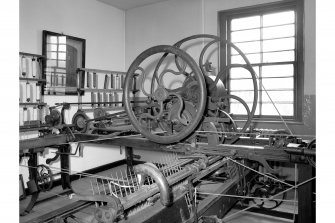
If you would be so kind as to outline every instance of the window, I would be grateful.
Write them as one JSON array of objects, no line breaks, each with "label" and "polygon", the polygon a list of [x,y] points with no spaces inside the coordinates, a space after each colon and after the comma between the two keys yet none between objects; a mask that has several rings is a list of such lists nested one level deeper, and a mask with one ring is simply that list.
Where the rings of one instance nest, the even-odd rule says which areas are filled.
[{"label": "window", "polygon": [[[255,117],[265,119],[279,119],[278,111],[283,118],[294,120],[299,120],[301,111],[301,102],[300,98],[302,93],[302,65],[301,50],[301,33],[300,21],[298,17],[300,13],[297,9],[296,2],[279,3],[238,10],[225,11],[220,13],[220,22],[221,30],[220,35],[236,45],[246,56],[257,74],[258,92],[258,102]],[[241,97],[248,105],[251,110],[253,99],[253,84],[250,73],[243,68],[231,68],[225,84],[228,88],[230,94]],[[246,63],[234,48],[227,48],[226,52],[221,52],[221,65],[240,64]],[[241,115],[246,114],[244,106],[239,101],[231,100],[229,108],[231,113],[235,115]]]},{"label": "window", "polygon": [[85,63],[85,40],[80,38],[44,30],[42,35],[43,39],[43,43],[42,47],[43,55],[46,56],[46,60],[43,64],[43,75],[46,80],[46,84],[44,90],[44,94],[53,95],[73,95],[77,94],[77,75],[76,68],[84,67]]}]

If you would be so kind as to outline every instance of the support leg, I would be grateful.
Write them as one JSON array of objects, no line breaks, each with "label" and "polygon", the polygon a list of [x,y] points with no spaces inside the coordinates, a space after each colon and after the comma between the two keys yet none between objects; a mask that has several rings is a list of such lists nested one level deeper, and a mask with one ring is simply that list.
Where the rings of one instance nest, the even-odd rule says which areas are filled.
[{"label": "support leg", "polygon": [[[316,222],[315,213],[315,205],[313,202],[313,186],[315,189],[315,180],[313,180],[303,185],[298,188],[298,223],[314,223]],[[299,182],[302,182],[311,178],[315,176],[315,169],[309,165],[300,164],[299,166],[298,164],[298,174]]]},{"label": "support leg", "polygon": [[62,188],[65,189],[69,188],[70,189],[71,189],[70,170],[70,157],[69,155],[71,151],[71,149],[70,145],[66,145],[59,148],[60,152],[60,153],[61,171],[62,169],[61,178]]},{"label": "support leg", "polygon": [[38,163],[38,159],[37,154],[36,152],[33,152],[29,154],[28,167],[29,165],[29,180],[27,183],[27,185],[31,195],[31,197],[30,201],[28,205],[22,213],[19,214],[22,216],[29,214],[30,212],[33,208],[37,201],[39,194],[40,191],[38,190],[37,183],[37,171],[35,167],[37,167]]}]

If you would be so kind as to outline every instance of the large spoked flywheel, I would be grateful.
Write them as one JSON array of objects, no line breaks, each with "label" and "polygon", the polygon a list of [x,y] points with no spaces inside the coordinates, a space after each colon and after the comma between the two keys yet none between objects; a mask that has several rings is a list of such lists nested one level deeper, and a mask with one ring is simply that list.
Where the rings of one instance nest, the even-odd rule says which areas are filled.
[{"label": "large spoked flywheel", "polygon": [[130,66],[125,79],[124,90],[124,101],[125,109],[133,126],[143,135],[150,140],[158,143],[167,144],[179,142],[189,136],[198,126],[203,116],[206,105],[206,101],[207,95],[204,77],[199,67],[189,54],[177,47],[165,45],[159,45],[146,50],[138,56]]}]

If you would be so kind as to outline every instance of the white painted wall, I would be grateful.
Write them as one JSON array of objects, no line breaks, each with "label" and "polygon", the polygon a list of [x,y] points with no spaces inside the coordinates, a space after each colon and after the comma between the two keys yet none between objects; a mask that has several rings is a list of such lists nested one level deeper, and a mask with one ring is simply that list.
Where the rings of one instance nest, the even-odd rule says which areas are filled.
[{"label": "white painted wall", "polygon": [[[19,51],[37,54],[42,54],[42,30],[46,30],[86,39],[86,67],[91,68],[122,71],[125,71],[125,12],[113,7],[97,1],[87,0],[20,0],[20,39]],[[98,146],[85,146],[83,158],[71,157],[71,169],[77,171],[82,171],[119,160],[124,158],[124,151],[120,155],[120,147],[115,147],[111,148]],[[45,96],[44,101],[49,105],[53,105],[58,102],[77,102],[77,96]],[[46,159],[54,156],[54,150],[48,150],[44,155],[39,157],[39,162],[43,163]],[[24,175],[24,179],[27,180],[28,174],[27,168],[22,167],[19,172]],[[78,107],[72,107],[70,113],[70,118],[75,112]],[[59,162],[57,162],[52,167],[59,167]],[[23,160],[22,164],[26,165],[26,160]]]},{"label": "white painted wall", "polygon": [[[217,35],[219,34],[218,21],[218,12],[231,9],[279,1],[279,0],[218,0],[171,0],[163,2],[132,9],[126,11],[126,67],[130,67],[129,66],[139,53],[152,46],[160,44],[173,44],[183,38],[195,34],[199,34],[203,33]],[[305,64],[304,93],[307,95],[315,95],[315,43],[316,39],[315,30],[315,0],[305,0],[305,12],[304,19],[305,27],[304,43],[305,51],[304,56]],[[315,126],[312,127],[300,124],[289,124],[292,131],[297,134],[315,134]],[[262,123],[256,126],[260,128],[280,128],[285,129],[284,124]],[[202,46],[198,44],[198,48],[188,52],[197,59]],[[213,65],[217,68],[217,63],[214,57]]]},{"label": "white painted wall", "polygon": [[[218,21],[218,12],[220,11],[266,3],[275,2],[280,0],[183,0],[172,0],[132,9],[126,11],[126,67],[128,67],[136,57],[140,53],[150,47],[159,44],[173,44],[183,38],[195,34],[199,34],[203,33],[217,35],[219,34]],[[305,0],[305,14],[304,18],[305,26],[304,44],[305,50],[304,56],[305,62],[304,94],[308,95],[315,95],[315,44],[316,40],[315,29],[315,0]],[[311,127],[303,124],[289,124],[290,129],[296,134],[315,134],[315,125]],[[285,129],[284,124],[264,123],[260,123],[255,127],[262,128],[270,128]],[[286,175],[288,180],[294,180],[293,169],[289,167],[283,167],[282,171],[282,175]],[[153,160],[152,155],[148,156],[147,152],[139,151],[135,151],[136,154],[143,155],[144,160],[148,161]],[[198,48],[188,52],[197,59],[202,46],[198,44]],[[216,61],[212,61],[214,65]]]}]

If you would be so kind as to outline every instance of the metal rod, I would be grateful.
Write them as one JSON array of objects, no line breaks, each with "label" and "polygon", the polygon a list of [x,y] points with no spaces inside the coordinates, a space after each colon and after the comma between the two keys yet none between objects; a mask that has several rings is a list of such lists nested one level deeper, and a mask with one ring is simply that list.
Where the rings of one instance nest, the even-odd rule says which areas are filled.
[{"label": "metal rod", "polygon": [[[122,172],[122,170],[120,170],[121,180],[122,178],[123,184],[124,184],[123,178],[124,179]],[[125,192],[126,196],[128,196],[127,192],[127,188],[125,188]],[[118,183],[120,183],[119,181]],[[120,187],[120,189],[121,189],[121,188]]]},{"label": "metal rod", "polygon": [[102,179],[102,183],[105,194],[106,196],[107,194],[105,186],[104,179]]},{"label": "metal rod", "polygon": [[[114,192],[117,196],[117,192],[116,185],[110,182],[110,184],[112,184],[114,188]],[[111,177],[114,178],[113,174],[111,174]]]},{"label": "metal rod", "polygon": [[[124,197],[122,191],[122,189],[119,185],[118,187],[122,197]],[[115,172],[116,176],[116,178],[119,184],[119,181],[120,183],[119,178],[116,170],[116,174]]]},{"label": "metal rod", "polygon": [[[247,196],[230,195],[228,194],[221,194],[211,193],[201,192],[197,192],[197,194],[206,195],[216,196],[229,197],[239,198],[248,199],[255,199],[264,200],[268,198],[255,197]],[[296,202],[295,200],[291,200],[275,199],[270,199],[273,200],[277,201],[292,202]]]}]

